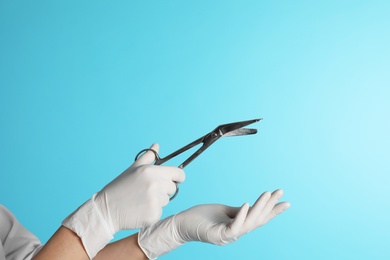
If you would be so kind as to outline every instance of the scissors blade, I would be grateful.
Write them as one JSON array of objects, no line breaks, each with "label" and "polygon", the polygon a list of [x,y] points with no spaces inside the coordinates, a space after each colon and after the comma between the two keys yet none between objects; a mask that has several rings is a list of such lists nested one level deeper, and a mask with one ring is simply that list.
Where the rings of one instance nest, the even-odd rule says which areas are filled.
[{"label": "scissors blade", "polygon": [[[243,121],[232,123],[221,125],[217,127],[221,136],[233,136],[237,135],[254,134],[258,131],[254,132],[255,129],[247,130],[243,130],[246,128],[243,128],[243,127],[248,125],[259,121],[263,119],[262,118],[256,119]],[[230,135],[227,133],[232,132],[234,133]],[[235,131],[238,130],[237,132],[233,132],[233,131]]]},{"label": "scissors blade", "polygon": [[184,162],[178,168],[184,168],[197,157],[216,141],[220,138],[224,136],[234,136],[254,134],[258,132],[254,129],[241,128],[247,125],[260,121],[263,118],[256,119],[226,124],[221,125],[216,128],[211,132],[174,152],[163,158],[159,158],[154,164],[159,165],[184,152],[199,144],[203,145],[197,150]]},{"label": "scissors blade", "polygon": [[222,137],[235,136],[239,136],[246,135],[255,134],[257,133],[257,129],[240,128],[226,133],[222,135],[224,136]]}]

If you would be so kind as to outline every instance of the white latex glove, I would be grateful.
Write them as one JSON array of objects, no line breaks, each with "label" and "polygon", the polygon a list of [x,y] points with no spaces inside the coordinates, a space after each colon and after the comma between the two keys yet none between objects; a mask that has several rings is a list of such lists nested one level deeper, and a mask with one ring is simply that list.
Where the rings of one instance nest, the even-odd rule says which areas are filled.
[{"label": "white latex glove", "polygon": [[[173,166],[160,166],[152,165],[155,159],[154,152],[148,151],[139,158],[126,170],[63,221],[63,225],[76,233],[80,237],[87,252],[91,259],[112,239],[114,234],[120,230],[129,229],[133,229],[150,225],[160,219],[162,212],[162,207],[168,204],[170,196],[176,192],[176,186],[174,182],[183,182],[185,178],[183,170]],[[150,148],[158,152],[159,146],[155,144]]]},{"label": "white latex glove", "polygon": [[290,206],[289,202],[283,202],[276,204],[283,194],[283,190],[277,190],[272,193],[266,192],[261,195],[251,208],[247,202],[241,208],[232,207],[216,204],[199,205],[182,212],[159,221],[153,225],[140,230],[138,239],[139,245],[149,259],[155,259],[160,256],[173,250],[186,242],[195,241],[199,241],[219,245],[224,245],[236,241],[239,237],[265,224]]}]

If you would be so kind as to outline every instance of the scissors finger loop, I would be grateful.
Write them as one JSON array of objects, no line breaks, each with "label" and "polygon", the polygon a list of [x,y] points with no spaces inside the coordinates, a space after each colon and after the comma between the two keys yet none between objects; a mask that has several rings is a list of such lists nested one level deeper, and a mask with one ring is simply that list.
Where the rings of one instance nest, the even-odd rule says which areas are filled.
[{"label": "scissors finger loop", "polygon": [[174,194],[171,196],[169,200],[171,201],[172,200],[176,197],[179,191],[179,187],[177,182],[174,182],[176,186],[176,190]]},{"label": "scissors finger loop", "polygon": [[159,154],[154,150],[150,148],[145,149],[141,150],[137,155],[136,154],[135,161],[143,154],[149,151],[153,152],[155,156],[155,163],[158,160],[160,160]]}]

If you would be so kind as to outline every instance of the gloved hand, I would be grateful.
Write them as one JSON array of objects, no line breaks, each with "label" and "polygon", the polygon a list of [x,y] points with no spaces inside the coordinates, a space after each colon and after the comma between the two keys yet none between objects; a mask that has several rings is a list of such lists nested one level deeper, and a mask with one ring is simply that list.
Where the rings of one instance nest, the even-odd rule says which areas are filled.
[{"label": "gloved hand", "polygon": [[[179,183],[184,181],[185,177],[183,170],[173,166],[157,166],[152,164],[155,158],[154,152],[148,151],[139,158],[125,171],[106,186],[67,218],[63,222],[64,226],[74,231],[80,237],[87,252],[91,259],[112,239],[114,234],[120,230],[129,229],[133,229],[150,225],[160,219],[162,212],[162,207],[168,204],[170,195],[174,194],[176,190],[176,186],[174,181]],[[158,152],[159,146],[155,144],[150,148]]]},{"label": "gloved hand", "polygon": [[272,193],[266,192],[261,195],[251,208],[247,202],[240,208],[233,207],[217,204],[199,205],[155,223],[151,226],[140,229],[138,240],[139,245],[149,259],[154,259],[174,249],[187,242],[194,241],[199,241],[219,245],[224,245],[235,241],[243,235],[265,224],[290,206],[289,202],[283,202],[276,204],[283,194],[283,190],[277,190]]}]

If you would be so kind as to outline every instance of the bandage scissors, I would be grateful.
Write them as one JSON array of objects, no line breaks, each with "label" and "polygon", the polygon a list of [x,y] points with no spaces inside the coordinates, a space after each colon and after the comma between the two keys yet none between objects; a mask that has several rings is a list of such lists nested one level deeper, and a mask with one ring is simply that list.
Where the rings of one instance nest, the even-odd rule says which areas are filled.
[{"label": "bandage scissors", "polygon": [[[154,152],[155,156],[155,165],[160,165],[171,159],[176,156],[190,149],[199,144],[203,143],[201,147],[197,150],[187,159],[181,164],[178,167],[182,169],[185,167],[203,152],[208,148],[216,141],[222,137],[233,136],[237,136],[248,135],[257,133],[257,129],[243,128],[248,125],[262,120],[262,117],[257,119],[249,120],[231,123],[225,124],[220,125],[210,132],[185,146],[170,154],[165,157],[161,158],[158,153],[154,150],[149,148],[141,150],[136,156],[134,160],[138,160],[139,156],[148,151]],[[171,196],[170,200],[174,199],[178,193],[179,189],[178,185],[175,181],[176,187],[176,192]]]}]

